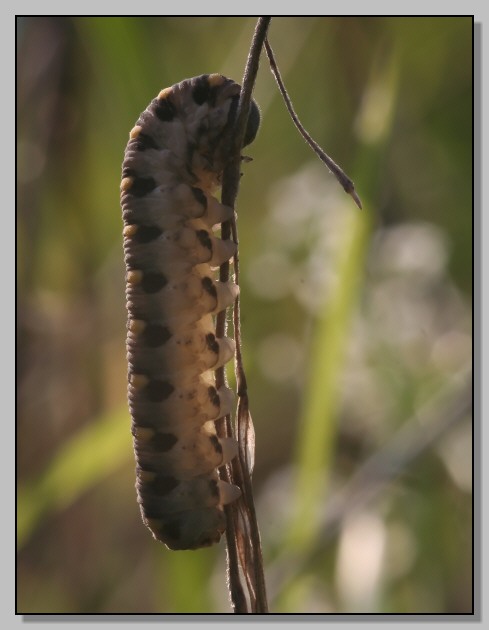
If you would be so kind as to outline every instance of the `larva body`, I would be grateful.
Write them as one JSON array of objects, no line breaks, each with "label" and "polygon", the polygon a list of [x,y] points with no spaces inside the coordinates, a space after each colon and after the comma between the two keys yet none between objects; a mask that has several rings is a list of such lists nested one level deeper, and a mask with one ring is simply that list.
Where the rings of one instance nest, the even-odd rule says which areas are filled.
[{"label": "larva body", "polygon": [[[124,159],[121,188],[121,203],[123,212],[128,322],[127,346],[128,368],[128,395],[136,459],[137,493],[143,519],[155,537],[172,549],[194,549],[218,542],[225,528],[223,506],[239,497],[239,488],[218,480],[217,467],[231,460],[237,453],[237,444],[232,438],[218,439],[214,422],[230,412],[234,395],[227,387],[216,389],[214,371],[231,359],[234,353],[234,341],[228,338],[216,339],[213,316],[233,304],[239,289],[231,282],[221,283],[215,279],[214,269],[233,256],[236,248],[234,242],[215,237],[211,228],[231,218],[234,212],[213,198],[225,164],[223,139],[234,121],[241,86],[220,75],[202,75],[162,90],[141,115],[131,132]],[[258,129],[259,115],[257,106],[253,102],[244,143],[252,142]]]}]

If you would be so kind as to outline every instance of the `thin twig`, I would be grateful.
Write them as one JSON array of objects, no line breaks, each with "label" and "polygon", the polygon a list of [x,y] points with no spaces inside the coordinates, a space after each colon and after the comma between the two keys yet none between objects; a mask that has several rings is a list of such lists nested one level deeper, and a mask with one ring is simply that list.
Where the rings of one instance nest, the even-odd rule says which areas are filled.
[{"label": "thin twig", "polygon": [[[253,462],[248,460],[248,448],[249,436],[253,429],[249,406],[246,377],[243,366],[241,348],[240,301],[238,295],[234,311],[234,333],[236,344],[236,366],[237,388],[239,399],[237,415],[239,440],[241,451],[241,461],[244,462],[243,489],[249,513],[251,539],[255,554],[253,565],[258,602],[257,606],[263,612],[268,612],[262,609],[267,607],[266,591],[263,567],[263,562],[260,538],[257,521],[252,489],[251,476]],[[234,260],[236,284],[239,284],[239,258],[237,253]],[[233,237],[237,242],[237,230],[235,222],[233,228]],[[254,433],[252,447],[254,450]]]},{"label": "thin twig", "polygon": [[273,51],[267,39],[265,39],[265,47],[269,61],[271,70],[275,78],[292,120],[303,137],[318,156],[327,166],[347,193],[352,196],[357,206],[361,209],[362,205],[360,199],[356,193],[354,185],[352,181],[336,163],[324,151],[316,142],[305,129],[299,119],[294,109],[290,98],[288,94],[276,63]]},{"label": "thin twig", "polygon": [[[235,613],[249,613],[240,576],[240,566],[246,580],[251,610],[255,613],[268,613],[261,549],[258,528],[251,490],[251,481],[243,453],[243,432],[240,427],[244,396],[245,407],[247,412],[248,404],[246,392],[246,382],[241,363],[237,369],[239,405],[237,415],[237,436],[240,443],[240,453],[230,466],[221,468],[220,473],[223,479],[237,483],[242,489],[242,496],[236,503],[225,507],[228,525],[226,532],[228,551],[228,576],[231,601]],[[258,69],[260,55],[271,17],[263,17],[258,19],[248,57],[242,84],[235,124],[230,141],[229,161],[223,173],[221,203],[234,208],[240,182],[241,150],[244,139],[251,101],[251,96]],[[221,224],[221,237],[228,240],[233,232],[234,240],[238,241],[235,221]],[[224,336],[226,327],[226,313],[220,313],[216,320],[216,336]],[[225,435],[232,435],[231,420],[228,415],[222,423],[218,423],[218,433]],[[236,302],[234,314],[235,333],[237,347],[240,343],[239,324],[239,302]],[[229,280],[229,263],[225,263],[221,266],[219,279],[223,282]],[[216,388],[225,384],[225,372],[222,368],[216,371]],[[241,351],[237,349],[237,358],[241,360]]]}]

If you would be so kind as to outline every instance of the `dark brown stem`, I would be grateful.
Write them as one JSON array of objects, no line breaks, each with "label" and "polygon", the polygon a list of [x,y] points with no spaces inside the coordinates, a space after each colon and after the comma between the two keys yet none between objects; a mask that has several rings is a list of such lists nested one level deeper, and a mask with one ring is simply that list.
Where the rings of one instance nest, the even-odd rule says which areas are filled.
[{"label": "dark brown stem", "polygon": [[[220,469],[221,477],[240,486],[242,490],[242,496],[237,502],[226,507],[226,513],[228,524],[226,535],[228,548],[228,571],[229,587],[232,605],[235,613],[268,613],[261,549],[258,528],[251,490],[251,479],[246,460],[243,454],[246,450],[242,442],[246,433],[242,429],[243,403],[248,417],[248,401],[246,391],[246,382],[241,360],[239,317],[239,301],[237,300],[234,312],[234,329],[237,348],[237,362],[236,366],[239,402],[236,422],[237,426],[235,433],[240,443],[239,459],[233,461],[232,465]],[[223,173],[222,194],[221,199],[222,203],[234,208],[239,188],[241,160],[241,151],[245,134],[253,89],[258,69],[260,56],[271,17],[260,17],[257,22],[245,69],[237,111],[235,124],[230,142],[229,161]],[[235,242],[238,242],[236,224],[234,220],[222,224],[221,237],[227,239],[233,235]],[[217,427],[219,435],[233,435],[231,420],[228,415]],[[226,327],[226,313],[220,313],[216,319],[216,336],[224,336]],[[224,263],[220,269],[219,280],[225,283],[229,278],[229,263]],[[216,388],[225,384],[225,372],[222,368],[216,371]],[[240,569],[245,576],[251,611],[248,607],[241,582]],[[235,261],[236,282],[238,282],[237,255]]]},{"label": "dark brown stem", "polygon": [[[241,345],[240,310],[240,301],[238,295],[234,311],[234,334],[236,345],[236,367],[237,389],[239,400],[237,414],[238,432],[240,448],[240,461],[242,468],[242,488],[248,511],[251,541],[254,553],[253,567],[257,601],[257,612],[268,612],[268,608],[260,537],[254,502],[251,477],[252,469],[252,462],[247,461],[246,437],[249,431],[253,431],[251,416],[249,410],[249,404],[246,377],[242,360]],[[235,272],[235,281],[239,286],[239,258],[237,253],[234,260]],[[233,239],[238,242],[236,222],[233,222]]]}]

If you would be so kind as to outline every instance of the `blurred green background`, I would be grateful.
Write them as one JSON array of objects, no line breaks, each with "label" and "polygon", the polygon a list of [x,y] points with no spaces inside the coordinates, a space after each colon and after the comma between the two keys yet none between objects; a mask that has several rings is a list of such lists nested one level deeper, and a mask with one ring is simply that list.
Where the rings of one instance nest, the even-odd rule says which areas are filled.
[{"label": "blurred green background", "polygon": [[[246,151],[254,160],[245,166],[238,203],[244,357],[256,434],[255,494],[264,551],[271,612],[468,613],[472,611],[471,367],[472,329],[472,18],[297,17],[272,19],[269,36],[293,103],[306,129],[351,176],[365,207],[361,213],[300,138],[286,112],[264,55],[254,94],[264,117],[258,138]],[[136,499],[130,420],[126,405],[125,306],[119,187],[123,151],[135,119],[161,88],[202,73],[219,72],[240,82],[256,19],[252,18],[91,18],[36,17],[18,19],[18,207],[18,417],[17,432],[18,516],[17,608],[22,613],[127,613],[229,612],[224,545],[196,552],[171,552],[155,542],[141,522]]]}]

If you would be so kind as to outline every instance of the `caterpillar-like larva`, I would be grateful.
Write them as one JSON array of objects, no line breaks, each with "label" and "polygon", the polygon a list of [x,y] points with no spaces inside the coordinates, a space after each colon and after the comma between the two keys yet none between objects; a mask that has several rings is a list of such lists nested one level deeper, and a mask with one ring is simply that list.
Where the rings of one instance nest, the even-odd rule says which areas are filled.
[{"label": "caterpillar-like larva", "polygon": [[[233,217],[233,210],[217,201],[213,195],[218,187],[226,161],[224,139],[234,123],[240,91],[240,85],[218,73],[188,79],[162,90],[141,115],[130,133],[123,164],[121,195],[126,270],[128,387],[137,474],[136,488],[143,520],[156,538],[172,549],[194,549],[218,542],[226,526],[223,506],[238,498],[240,491],[238,487],[219,480],[217,468],[237,455],[237,442],[231,438],[218,439],[214,422],[229,413],[234,399],[233,392],[224,386],[216,390],[214,371],[233,357],[236,346],[231,338],[216,338],[213,316],[233,304],[239,289],[233,282],[218,282],[214,269],[231,258],[237,249],[234,242],[216,237],[212,228]],[[247,145],[254,139],[259,125],[259,109],[253,101],[250,111],[245,139]]]}]

